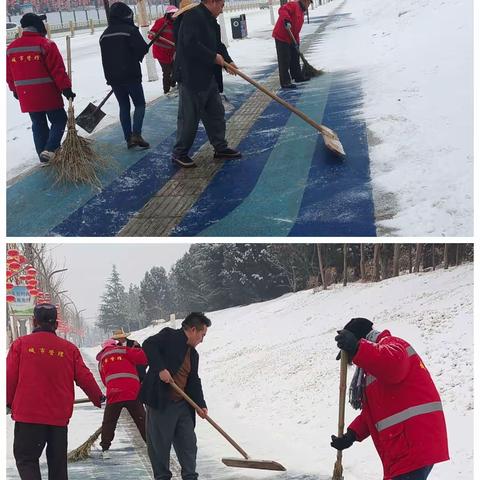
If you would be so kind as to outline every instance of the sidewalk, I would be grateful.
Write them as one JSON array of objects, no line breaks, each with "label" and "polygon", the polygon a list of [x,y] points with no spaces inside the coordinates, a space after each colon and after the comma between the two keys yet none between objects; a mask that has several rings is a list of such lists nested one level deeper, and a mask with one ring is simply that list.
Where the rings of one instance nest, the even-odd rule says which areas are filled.
[{"label": "sidewalk", "polygon": [[[114,159],[116,166],[102,176],[103,190],[95,193],[88,187],[55,187],[46,169],[37,170],[15,182],[7,191],[7,235],[12,236],[335,236],[372,236],[376,234],[374,207],[371,189],[366,127],[362,119],[357,118],[356,112],[362,100],[360,79],[352,72],[331,72],[315,78],[293,91],[277,93],[284,99],[304,112],[318,123],[322,123],[336,131],[347,153],[345,158],[338,158],[326,149],[320,134],[289,111],[245,82],[231,81],[227,75],[225,93],[231,108],[227,115],[227,138],[232,147],[237,147],[243,152],[243,159],[225,162],[213,160],[213,152],[202,127],[193,148],[197,169],[183,170],[171,165],[170,156],[175,138],[177,98],[161,98],[148,104],[143,133],[155,146],[147,152],[126,151],[119,124],[112,125],[98,132],[94,137],[99,152]],[[311,18],[311,25],[318,25],[313,33],[303,38],[302,47],[303,52],[321,42],[325,23],[339,20],[334,11],[331,16]],[[274,92],[280,87],[274,58],[255,79]]]}]

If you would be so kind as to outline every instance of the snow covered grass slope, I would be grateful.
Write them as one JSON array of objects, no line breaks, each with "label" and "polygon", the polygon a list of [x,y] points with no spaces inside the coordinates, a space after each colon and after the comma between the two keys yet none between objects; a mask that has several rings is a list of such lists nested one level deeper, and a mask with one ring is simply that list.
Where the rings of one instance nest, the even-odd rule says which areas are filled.
[{"label": "snow covered grass slope", "polygon": [[[364,316],[373,320],[377,329],[387,329],[410,342],[422,357],[434,380],[442,398],[449,435],[451,461],[436,466],[431,476],[432,480],[473,479],[473,268],[472,264],[446,270],[401,276],[378,283],[339,286],[315,293],[311,290],[287,295],[271,301],[209,313],[212,325],[203,344],[199,346],[200,358],[200,371],[210,415],[253,457],[280,460],[290,471],[314,474],[325,480],[331,475],[336,453],[329,445],[330,435],[336,432],[338,409],[338,383],[339,365],[335,358],[337,351],[334,340],[336,329],[341,328],[352,316]],[[345,477],[351,480],[379,480],[383,471],[371,441],[367,439],[344,453]],[[217,458],[236,455],[229,445],[206,422],[198,421],[199,448]],[[132,333],[132,337],[140,341],[157,332],[162,327],[151,327]],[[264,478],[270,474],[252,471],[242,471],[242,478]],[[354,412],[347,403],[347,423],[354,418]],[[349,369],[349,380],[354,372]]]},{"label": "snow covered grass slope", "polygon": [[358,74],[362,81],[365,96],[363,109],[359,113],[366,121],[369,132],[369,144],[372,174],[377,215],[386,217],[377,224],[382,234],[436,236],[468,236],[473,234],[473,4],[470,0],[439,1],[435,0],[381,0],[355,1],[347,0],[340,12],[344,17],[327,28],[328,39],[309,52],[308,58],[315,64],[323,66],[329,71],[350,71]]}]

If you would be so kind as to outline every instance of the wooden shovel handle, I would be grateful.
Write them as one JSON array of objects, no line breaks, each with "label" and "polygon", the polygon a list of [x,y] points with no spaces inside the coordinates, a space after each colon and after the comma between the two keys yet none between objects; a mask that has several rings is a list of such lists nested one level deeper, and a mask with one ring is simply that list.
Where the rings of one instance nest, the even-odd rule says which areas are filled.
[{"label": "wooden shovel handle", "polygon": [[[338,427],[338,437],[342,437],[344,432],[345,418],[346,389],[347,374],[348,360],[348,353],[341,349],[340,368],[339,397],[339,404]],[[342,451],[338,449],[337,454],[337,460],[341,465],[342,457]]]},{"label": "wooden shovel handle", "polygon": [[177,386],[175,382],[171,381],[170,386],[179,394],[203,417],[234,447],[245,459],[249,459],[248,455],[228,434],[214,421],[207,415],[205,415],[202,409],[181,389]]},{"label": "wooden shovel handle", "polygon": [[80,399],[76,399],[74,400],[74,404],[80,404],[92,402],[91,401],[89,398],[82,398]]},{"label": "wooden shovel handle", "polygon": [[284,100],[242,72],[237,68],[230,64],[225,62],[225,68],[240,76],[242,78],[267,95],[294,113],[317,130],[323,135],[332,136],[330,128],[318,124],[302,112],[295,107]]}]

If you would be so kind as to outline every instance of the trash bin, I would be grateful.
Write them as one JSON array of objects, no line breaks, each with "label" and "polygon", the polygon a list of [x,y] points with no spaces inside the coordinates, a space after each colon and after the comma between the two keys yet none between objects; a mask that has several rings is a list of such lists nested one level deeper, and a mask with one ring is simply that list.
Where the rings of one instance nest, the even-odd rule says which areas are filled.
[{"label": "trash bin", "polygon": [[247,35],[246,18],[245,14],[242,14],[238,17],[232,17],[231,19],[232,35],[233,39],[241,39],[246,37]]}]

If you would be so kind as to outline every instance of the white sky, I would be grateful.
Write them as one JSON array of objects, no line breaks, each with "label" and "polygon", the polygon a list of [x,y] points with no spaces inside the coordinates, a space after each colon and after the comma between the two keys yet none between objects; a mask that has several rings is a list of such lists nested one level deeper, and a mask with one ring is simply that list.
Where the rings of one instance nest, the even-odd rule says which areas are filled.
[{"label": "white sky", "polygon": [[94,320],[89,318],[96,316],[101,297],[107,280],[110,276],[113,263],[117,268],[122,282],[127,290],[131,283],[138,285],[146,272],[155,266],[164,267],[167,273],[174,264],[189,249],[190,244],[183,243],[181,244],[51,244],[49,248],[50,254],[57,264],[57,268],[69,268],[63,275],[63,288],[69,291],[65,293],[74,301],[78,310],[86,309],[82,314],[90,323]]}]

